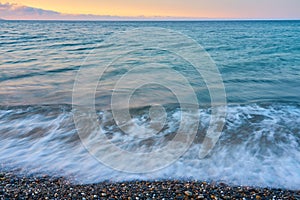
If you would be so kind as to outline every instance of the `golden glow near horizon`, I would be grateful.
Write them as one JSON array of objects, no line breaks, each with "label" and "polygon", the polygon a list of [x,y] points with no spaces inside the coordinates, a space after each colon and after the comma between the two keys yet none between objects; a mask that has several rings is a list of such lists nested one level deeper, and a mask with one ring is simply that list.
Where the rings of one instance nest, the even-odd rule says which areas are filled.
[{"label": "golden glow near horizon", "polygon": [[102,15],[125,16],[144,16],[148,17],[153,16],[161,16],[202,18],[299,18],[300,0],[218,0],[87,0],[83,1],[65,0],[43,0],[39,1],[35,0],[8,0],[4,2],[2,0],[1,3],[15,3],[22,5],[70,14],[87,14]]}]

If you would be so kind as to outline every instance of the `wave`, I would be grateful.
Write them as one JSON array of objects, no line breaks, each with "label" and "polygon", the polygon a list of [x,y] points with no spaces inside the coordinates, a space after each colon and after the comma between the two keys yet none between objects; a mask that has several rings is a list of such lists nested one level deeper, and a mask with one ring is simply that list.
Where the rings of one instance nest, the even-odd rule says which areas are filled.
[{"label": "wave", "polygon": [[[296,103],[253,103],[241,105],[228,105],[226,121],[222,134],[217,144],[206,158],[202,159],[198,157],[202,141],[209,124],[211,111],[209,107],[199,109],[200,119],[197,136],[188,151],[176,161],[165,168],[149,173],[132,174],[115,170],[96,160],[82,144],[73,120],[74,111],[71,105],[39,105],[17,106],[0,106],[0,161],[3,170],[17,170],[21,173],[40,174],[46,173],[55,176],[75,177],[75,181],[83,183],[93,183],[108,180],[121,181],[137,179],[145,180],[162,179],[195,179],[221,181],[233,184],[294,189],[300,188],[300,105]],[[181,118],[181,109],[174,105],[170,105],[166,107],[167,114],[164,127],[158,132],[150,124],[149,107],[136,108],[131,111],[132,124],[137,124],[144,129],[143,136],[134,125],[125,133],[114,121],[111,111],[97,111],[98,118],[97,122],[103,134],[107,137],[110,142],[127,151],[139,152],[152,151],[163,146],[174,137],[179,126]]]},{"label": "wave", "polygon": [[65,68],[51,69],[37,72],[33,72],[24,74],[15,75],[0,77],[0,82],[9,81],[17,79],[29,78],[37,76],[45,76],[53,74],[57,74],[71,71],[75,71],[79,69],[81,67],[79,66],[70,66],[72,67]]}]

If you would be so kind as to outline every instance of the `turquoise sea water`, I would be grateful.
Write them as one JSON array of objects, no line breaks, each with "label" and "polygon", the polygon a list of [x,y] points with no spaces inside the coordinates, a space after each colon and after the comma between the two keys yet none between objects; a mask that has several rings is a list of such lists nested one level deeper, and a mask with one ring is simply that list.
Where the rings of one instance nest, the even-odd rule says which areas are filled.
[{"label": "turquoise sea water", "polygon": [[[60,176],[75,176],[79,182],[97,182],[110,179],[119,181],[134,179],[163,179],[184,178],[223,181],[230,183],[299,189],[300,183],[300,21],[213,21],[191,22],[78,22],[0,21],[0,163],[3,169],[8,170],[20,169],[22,173],[47,173]],[[226,122],[220,139],[211,153],[204,160],[197,157],[199,146],[197,142],[178,160],[162,170],[144,174],[132,174],[116,171],[96,161],[81,144],[73,121],[72,100],[73,87],[77,72],[82,67],[94,72],[102,68],[99,62],[105,60],[114,60],[114,51],[125,52],[127,46],[119,39],[107,46],[107,41],[117,33],[125,33],[133,29],[144,29],[149,27],[169,29],[183,34],[199,43],[209,54],[219,70],[224,84],[228,104]],[[198,133],[200,140],[209,123],[210,103],[209,92],[202,77],[194,71],[190,64],[165,51],[144,50],[136,54],[140,59],[136,60],[133,54],[114,64],[101,78],[102,84],[98,86],[95,96],[100,125],[109,139],[121,148],[134,151],[145,151],[144,143],[151,144],[150,150],[158,147],[178,129],[180,119],[176,96],[161,86],[152,86],[141,88],[135,94],[138,100],[132,102],[134,108],[132,112],[133,120],[145,128],[147,133],[151,133],[148,138],[136,136],[140,134],[133,128],[130,133],[125,133],[116,125],[110,112],[110,97],[117,80],[129,71],[129,66],[143,66],[150,58],[158,63],[172,66],[188,80],[196,93],[200,105],[199,110],[201,114]],[[161,101],[167,111],[165,127],[160,131],[151,136],[153,131],[149,125],[148,99]],[[142,79],[150,71],[142,70],[135,74],[137,79]],[[181,83],[168,74],[162,75],[179,87]],[[122,84],[122,91],[129,91],[131,84]],[[179,91],[177,95],[186,95],[184,91]],[[162,71],[156,71],[157,76],[161,75]],[[173,48],[182,48],[179,44]]]}]

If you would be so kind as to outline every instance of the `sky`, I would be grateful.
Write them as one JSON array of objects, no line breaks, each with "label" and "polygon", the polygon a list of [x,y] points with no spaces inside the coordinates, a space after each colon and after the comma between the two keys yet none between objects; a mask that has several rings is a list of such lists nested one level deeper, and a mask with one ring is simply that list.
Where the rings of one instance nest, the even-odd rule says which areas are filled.
[{"label": "sky", "polygon": [[206,18],[219,19],[300,19],[300,0],[87,0],[83,1],[73,0],[14,0],[0,1],[0,18],[9,19],[113,19],[117,18],[126,19],[134,18],[138,19],[149,18],[166,18],[183,19],[187,18],[200,19]]}]

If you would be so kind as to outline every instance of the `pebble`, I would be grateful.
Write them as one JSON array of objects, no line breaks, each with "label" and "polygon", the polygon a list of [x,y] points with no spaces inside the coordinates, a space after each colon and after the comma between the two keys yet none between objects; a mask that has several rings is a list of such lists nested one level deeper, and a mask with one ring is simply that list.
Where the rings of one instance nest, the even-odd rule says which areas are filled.
[{"label": "pebble", "polygon": [[149,199],[234,199],[254,199],[258,200],[267,199],[293,199],[298,200],[300,196],[300,190],[296,191],[280,189],[261,188],[238,186],[230,186],[225,183],[215,183],[196,181],[181,181],[177,180],[153,181],[137,181],[116,183],[114,182],[104,182],[96,184],[80,185],[82,184],[71,184],[70,180],[67,180],[63,178],[52,178],[48,176],[38,177],[20,177],[16,176],[12,173],[5,173],[0,171],[0,199],[80,199],[84,200],[89,199],[126,199],[130,200]]},{"label": "pebble", "polygon": [[184,194],[188,196],[192,196],[193,193],[189,191],[185,191]]}]

